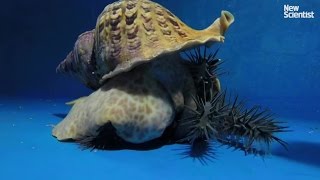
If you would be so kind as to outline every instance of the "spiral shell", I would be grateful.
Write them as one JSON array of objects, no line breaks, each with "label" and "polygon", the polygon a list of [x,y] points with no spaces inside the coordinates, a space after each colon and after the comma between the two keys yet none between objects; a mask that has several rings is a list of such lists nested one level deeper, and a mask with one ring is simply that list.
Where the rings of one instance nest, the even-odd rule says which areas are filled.
[{"label": "spiral shell", "polygon": [[[129,71],[141,63],[145,63],[166,55],[181,51],[187,48],[192,48],[199,45],[215,42],[223,42],[225,32],[234,20],[233,15],[226,11],[221,11],[221,17],[215,20],[213,24],[204,30],[195,30],[189,27],[167,9],[157,3],[147,0],[121,0],[108,5],[98,17],[96,27],[94,31],[94,46],[92,50],[94,55],[93,59],[88,60],[84,59],[86,61],[90,61],[89,65],[95,67],[89,69],[93,72],[87,72],[82,69],[82,76],[89,77],[92,75],[85,75],[83,72],[94,74],[95,78],[94,83],[98,78],[101,84],[105,80],[123,72]],[[91,81],[87,78],[81,78],[86,80]],[[91,82],[85,84],[94,84]]]}]

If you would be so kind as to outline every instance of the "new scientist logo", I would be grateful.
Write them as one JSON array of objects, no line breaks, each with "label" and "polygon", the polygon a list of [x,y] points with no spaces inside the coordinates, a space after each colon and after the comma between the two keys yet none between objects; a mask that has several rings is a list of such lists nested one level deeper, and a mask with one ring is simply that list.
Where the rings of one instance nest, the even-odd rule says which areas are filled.
[{"label": "new scientist logo", "polygon": [[294,6],[288,5],[284,5],[284,18],[314,18],[314,12],[312,11],[302,11],[300,10],[300,6]]}]

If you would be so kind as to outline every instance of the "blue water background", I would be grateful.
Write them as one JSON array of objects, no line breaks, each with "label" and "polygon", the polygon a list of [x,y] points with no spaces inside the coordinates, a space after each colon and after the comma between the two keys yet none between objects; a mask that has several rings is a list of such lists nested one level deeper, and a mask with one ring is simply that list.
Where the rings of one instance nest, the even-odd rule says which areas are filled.
[{"label": "blue water background", "polygon": [[[251,0],[230,0],[226,1],[210,0],[177,0],[173,1],[165,0],[158,0],[158,2],[166,7],[183,20],[186,24],[198,29],[207,28],[219,15],[221,10],[227,10],[233,13],[235,17],[235,21],[226,34],[226,39],[218,55],[225,61],[224,70],[229,73],[221,77],[222,86],[248,100],[248,103],[257,104],[263,104],[282,116],[307,116],[312,119],[317,118],[319,114],[320,84],[320,37],[320,0],[265,0],[261,1]],[[77,0],[49,0],[43,1],[37,0],[21,1],[14,0],[5,2],[2,6],[0,34],[1,38],[0,49],[0,96],[10,98],[76,98],[92,92],[70,77],[54,73],[58,63],[63,60],[72,47],[78,35],[83,32],[94,28],[97,17],[104,7],[112,1],[104,0],[85,1]],[[283,19],[283,4],[299,5],[302,10],[315,11],[316,19]]]},{"label": "blue water background", "polygon": [[[52,115],[56,113],[67,113],[69,109],[64,103],[68,100],[87,95],[92,91],[73,78],[55,73],[55,68],[65,57],[72,48],[78,35],[93,28],[97,17],[104,7],[112,1],[104,0],[12,0],[1,2],[0,21],[0,179],[164,179],[244,179],[313,179],[318,180],[320,175],[319,137],[320,91],[320,0],[314,0],[156,0],[179,17],[187,24],[198,29],[206,28],[219,16],[221,10],[229,10],[235,17],[235,21],[226,34],[226,41],[221,46],[218,56],[224,60],[223,69],[229,73],[221,77],[222,87],[247,100],[248,105],[259,104],[272,110],[277,119],[288,122],[293,132],[280,134],[282,138],[290,144],[288,152],[275,143],[272,150],[273,155],[265,160],[251,156],[243,156],[243,152],[234,152],[223,147],[217,149],[217,160],[209,166],[204,166],[189,159],[181,159],[173,149],[182,147],[177,145],[164,147],[160,149],[146,152],[134,151],[80,151],[77,145],[59,142],[51,136],[51,124],[57,124],[61,119]],[[299,5],[302,10],[315,12],[316,19],[283,19],[283,8],[284,4]]]}]

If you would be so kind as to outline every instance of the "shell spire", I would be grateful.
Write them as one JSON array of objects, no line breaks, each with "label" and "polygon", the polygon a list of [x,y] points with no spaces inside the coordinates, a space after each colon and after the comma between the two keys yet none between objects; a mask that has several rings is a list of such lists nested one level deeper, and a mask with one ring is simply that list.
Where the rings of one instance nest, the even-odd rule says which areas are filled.
[{"label": "shell spire", "polygon": [[95,90],[99,88],[100,86],[99,79],[101,78],[96,74],[95,73],[96,69],[95,60],[93,52],[94,40],[94,31],[92,30],[93,31],[88,31],[79,35],[79,36],[74,46],[74,48],[67,56],[58,66],[55,70],[59,73],[64,73],[69,74],[77,78],[88,87]]}]

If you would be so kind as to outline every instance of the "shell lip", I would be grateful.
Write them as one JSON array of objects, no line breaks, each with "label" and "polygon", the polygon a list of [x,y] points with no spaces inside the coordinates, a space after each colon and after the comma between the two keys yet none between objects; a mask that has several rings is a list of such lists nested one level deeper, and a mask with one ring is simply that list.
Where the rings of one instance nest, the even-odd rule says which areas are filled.
[{"label": "shell lip", "polygon": [[228,11],[224,10],[222,11],[221,12],[220,22],[221,26],[221,34],[224,35],[226,31],[233,22],[234,24],[234,16]]},{"label": "shell lip", "polygon": [[223,19],[225,19],[226,23],[227,21],[230,26],[233,22],[234,23],[235,20],[233,14],[226,10],[222,10],[221,13],[222,20]]}]

